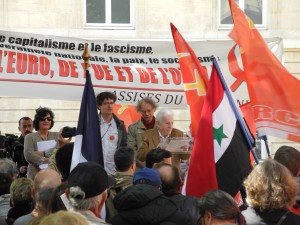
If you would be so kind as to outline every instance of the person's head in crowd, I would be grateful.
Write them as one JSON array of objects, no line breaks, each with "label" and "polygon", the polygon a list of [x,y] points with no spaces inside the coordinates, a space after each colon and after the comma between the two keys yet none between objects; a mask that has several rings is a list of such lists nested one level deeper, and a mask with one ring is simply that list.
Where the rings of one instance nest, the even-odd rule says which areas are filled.
[{"label": "person's head in crowd", "polygon": [[68,187],[66,193],[68,199],[75,210],[89,210],[93,212],[97,216],[98,216],[107,198],[107,190],[110,186],[114,184],[112,180],[108,176],[106,172],[103,167],[98,164],[94,162],[85,162],[77,165],[71,172],[68,179]]},{"label": "person's head in crowd", "polygon": [[70,143],[68,143],[59,148],[56,153],[55,156],[56,165],[62,177],[63,182],[64,181],[67,180],[68,177],[70,173],[70,170],[72,158],[74,143],[72,142]]},{"label": "person's head in crowd", "polygon": [[38,192],[36,196],[36,202],[35,207],[31,214],[32,214],[33,217],[43,216],[48,215],[48,207],[52,193],[54,189],[52,188],[46,188],[48,189],[43,189]]},{"label": "person's head in crowd", "polygon": [[45,189],[54,188],[55,188],[61,184],[61,178],[59,174],[54,170],[50,169],[43,169],[36,174],[34,181],[34,185],[32,193],[34,197],[38,191]]},{"label": "person's head in crowd", "polygon": [[152,99],[152,98],[147,97],[145,98],[144,98],[137,103],[136,110],[140,113],[142,117],[142,121],[147,124],[151,123],[152,122],[154,118],[154,114],[158,106]]},{"label": "person's head in crowd", "polygon": [[162,183],[162,191],[165,195],[170,196],[176,194],[178,194],[180,190],[182,182],[179,172],[178,168],[176,166],[162,162],[163,163],[158,163],[155,167],[155,169],[159,172]]},{"label": "person's head in crowd", "polygon": [[154,169],[150,168],[143,168],[134,174],[133,179],[133,183],[134,185],[145,184],[150,185],[156,187],[160,189],[162,184],[161,181],[159,173]]},{"label": "person's head in crowd", "polygon": [[98,94],[96,99],[97,107],[100,111],[103,116],[112,115],[113,111],[113,107],[116,101],[116,95],[112,92],[102,92]]},{"label": "person's head in crowd", "polygon": [[27,178],[19,178],[15,180],[14,180],[11,185],[10,188],[10,196],[12,204],[15,205],[19,203],[26,203],[30,204],[33,202],[33,198],[31,194],[31,193],[33,186],[33,182],[31,179]]},{"label": "person's head in crowd", "polygon": [[79,213],[73,212],[64,211],[60,211],[53,214],[49,215],[45,217],[40,221],[39,225],[87,225],[89,224],[87,220],[81,215]]},{"label": "person's head in crowd", "polygon": [[13,183],[12,177],[5,173],[0,173],[0,196],[7,194],[11,193],[10,192],[10,188],[12,181]]},{"label": "person's head in crowd", "polygon": [[216,190],[208,192],[199,199],[198,206],[200,210],[200,215],[198,224],[204,225],[215,224],[213,225],[222,224],[232,224],[245,225],[246,223],[244,216],[242,215],[238,206],[233,198],[227,193],[221,190]]},{"label": "person's head in crowd", "polygon": [[135,170],[136,166],[135,158],[135,154],[132,148],[126,147],[121,147],[115,152],[114,157],[114,161],[116,166],[116,170],[120,172],[127,172],[131,174],[133,174]]},{"label": "person's head in crowd", "polygon": [[61,210],[67,210],[67,209],[61,197],[64,194],[67,187],[67,182],[63,182],[62,184],[52,190],[47,207],[47,214],[49,214],[57,212]]},{"label": "person's head in crowd", "polygon": [[292,174],[294,176],[298,183],[298,191],[296,199],[297,203],[294,206],[294,208],[299,208],[300,204],[300,152],[296,149],[290,146],[282,146],[275,152],[274,159],[275,160],[287,167]]},{"label": "person's head in crowd", "polygon": [[33,198],[31,194],[31,191],[33,186],[33,182],[31,179],[27,178],[18,178],[13,181],[10,187],[10,203],[11,207],[7,214],[7,218],[6,220],[7,224],[13,224],[18,218],[28,214],[32,211],[33,205]]},{"label": "person's head in crowd", "polygon": [[172,154],[171,152],[164,149],[158,147],[158,148],[153,149],[148,152],[146,156],[146,167],[148,168],[152,168],[158,163],[163,162],[168,164],[172,164]]},{"label": "person's head in crowd", "polygon": [[54,114],[52,110],[48,108],[44,107],[38,107],[40,108],[36,109],[36,113],[34,117],[33,124],[34,129],[37,131],[38,131],[41,129],[45,129],[50,130],[54,125]]},{"label": "person's head in crowd", "polygon": [[173,127],[174,119],[174,115],[172,111],[167,109],[163,109],[159,110],[156,116],[156,125],[158,128],[159,132],[161,136],[166,137],[171,134]]},{"label": "person's head in crowd", "polygon": [[2,158],[4,159],[0,159],[0,173],[2,173],[6,174],[11,177],[12,180],[16,179],[18,174],[18,170],[15,163],[10,159],[8,158]]},{"label": "person's head in crowd", "polygon": [[300,152],[296,149],[290,146],[282,146],[275,152],[274,159],[275,160],[287,167],[293,175],[293,176],[297,177],[300,176]]},{"label": "person's head in crowd", "polygon": [[21,136],[24,137],[28,134],[31,133],[32,133],[33,129],[33,122],[31,118],[29,117],[21,117],[23,118],[19,119],[18,124],[19,124],[18,128],[21,133]]},{"label": "person's head in crowd", "polygon": [[287,209],[291,207],[295,202],[297,191],[298,186],[296,181],[287,168],[281,164],[274,160],[269,159],[255,166],[251,173],[248,176],[244,183],[246,190],[247,196],[246,200],[249,206],[250,206],[261,211],[271,211],[279,209]]}]

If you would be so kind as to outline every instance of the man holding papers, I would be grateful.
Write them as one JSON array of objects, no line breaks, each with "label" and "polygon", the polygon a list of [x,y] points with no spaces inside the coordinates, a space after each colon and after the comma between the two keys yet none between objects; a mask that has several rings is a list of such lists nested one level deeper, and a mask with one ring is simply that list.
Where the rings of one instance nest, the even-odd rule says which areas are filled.
[{"label": "man holding papers", "polygon": [[[143,162],[145,162],[147,153],[152,149],[156,148],[159,145],[165,141],[165,142],[169,142],[169,138],[179,137],[183,137],[183,132],[173,127],[174,118],[173,113],[171,110],[163,109],[157,113],[156,118],[156,125],[153,129],[147,130],[143,133],[142,138],[142,143],[137,153],[137,159]],[[180,158],[185,159],[189,158],[189,155],[182,154],[176,154],[176,157],[173,153],[173,164],[179,167],[179,160]]]}]

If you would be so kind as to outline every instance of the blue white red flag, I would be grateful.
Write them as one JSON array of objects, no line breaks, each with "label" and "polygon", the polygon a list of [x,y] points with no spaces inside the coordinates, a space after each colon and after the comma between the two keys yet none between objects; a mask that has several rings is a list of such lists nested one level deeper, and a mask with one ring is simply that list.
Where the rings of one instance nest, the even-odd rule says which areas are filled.
[{"label": "blue white red flag", "polygon": [[77,128],[77,133],[72,157],[71,170],[79,163],[89,161],[93,161],[98,163],[103,166],[103,156],[102,145],[100,135],[100,127],[96,104],[96,100],[95,95],[90,76],[88,69],[86,72],[86,82],[84,88],[80,110],[78,123]]}]

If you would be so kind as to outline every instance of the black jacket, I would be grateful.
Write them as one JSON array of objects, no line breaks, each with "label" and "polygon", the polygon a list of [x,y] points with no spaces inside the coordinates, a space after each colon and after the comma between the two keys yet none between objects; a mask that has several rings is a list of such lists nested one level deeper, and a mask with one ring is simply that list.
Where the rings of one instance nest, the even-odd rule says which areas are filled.
[{"label": "black jacket", "polygon": [[289,210],[280,209],[268,212],[261,212],[260,210],[252,208],[253,207],[248,207],[246,210],[242,211],[242,213],[246,219],[247,225],[276,225],[278,222],[282,217],[282,216],[286,215],[286,218],[282,221],[281,225],[299,225],[300,223],[300,216],[288,211]]},{"label": "black jacket", "polygon": [[118,214],[109,221],[112,225],[185,225],[187,220],[186,216],[178,210],[178,208],[174,202],[169,199],[157,188],[153,186],[145,184],[137,184],[126,189],[118,193],[114,200],[114,204]]},{"label": "black jacket", "polygon": [[168,195],[167,197],[173,201],[177,206],[180,211],[186,215],[188,220],[186,224],[187,225],[197,225],[200,215],[200,208],[196,205],[198,205],[198,199],[195,197],[189,196],[185,196],[181,194],[177,193],[179,194]]}]

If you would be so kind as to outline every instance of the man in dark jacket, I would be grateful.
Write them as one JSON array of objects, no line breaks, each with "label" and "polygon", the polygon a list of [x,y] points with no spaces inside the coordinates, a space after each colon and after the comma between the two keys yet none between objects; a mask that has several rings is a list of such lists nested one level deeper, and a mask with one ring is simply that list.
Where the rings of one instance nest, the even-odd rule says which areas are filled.
[{"label": "man in dark jacket", "polygon": [[122,191],[115,197],[114,202],[115,207],[119,213],[109,222],[113,225],[161,225],[165,224],[174,225],[185,225],[187,220],[185,215],[179,211],[175,203],[166,197],[160,190],[161,182],[159,174],[156,170],[148,168],[143,168],[134,175],[133,180],[134,185]]},{"label": "man in dark jacket", "polygon": [[117,172],[111,175],[115,178],[116,182],[109,190],[109,196],[106,201],[106,205],[108,209],[108,214],[107,212],[106,218],[111,218],[117,214],[117,212],[113,204],[113,200],[118,193],[125,189],[133,184],[132,181],[134,172],[136,167],[135,156],[133,149],[128,147],[120,147],[116,152],[114,156],[114,160],[116,167]]},{"label": "man in dark jacket", "polygon": [[104,163],[104,168],[108,174],[112,174],[117,171],[115,169],[114,158],[114,154],[118,148],[127,146],[127,134],[125,126],[123,121],[119,119],[116,115],[113,114],[113,109],[116,99],[115,93],[109,92],[102,92],[97,95],[97,107],[100,111],[99,115],[100,127],[100,131],[102,144]]},{"label": "man in dark jacket", "polygon": [[180,190],[182,182],[181,177],[180,177],[178,168],[176,166],[165,163],[160,163],[155,166],[155,167],[158,172],[159,172],[162,183],[162,192],[177,205],[178,209],[186,215],[187,215],[188,220],[186,224],[187,225],[197,225],[200,213],[200,210],[198,206],[198,199],[195,197],[189,196],[185,196],[180,193]]}]

